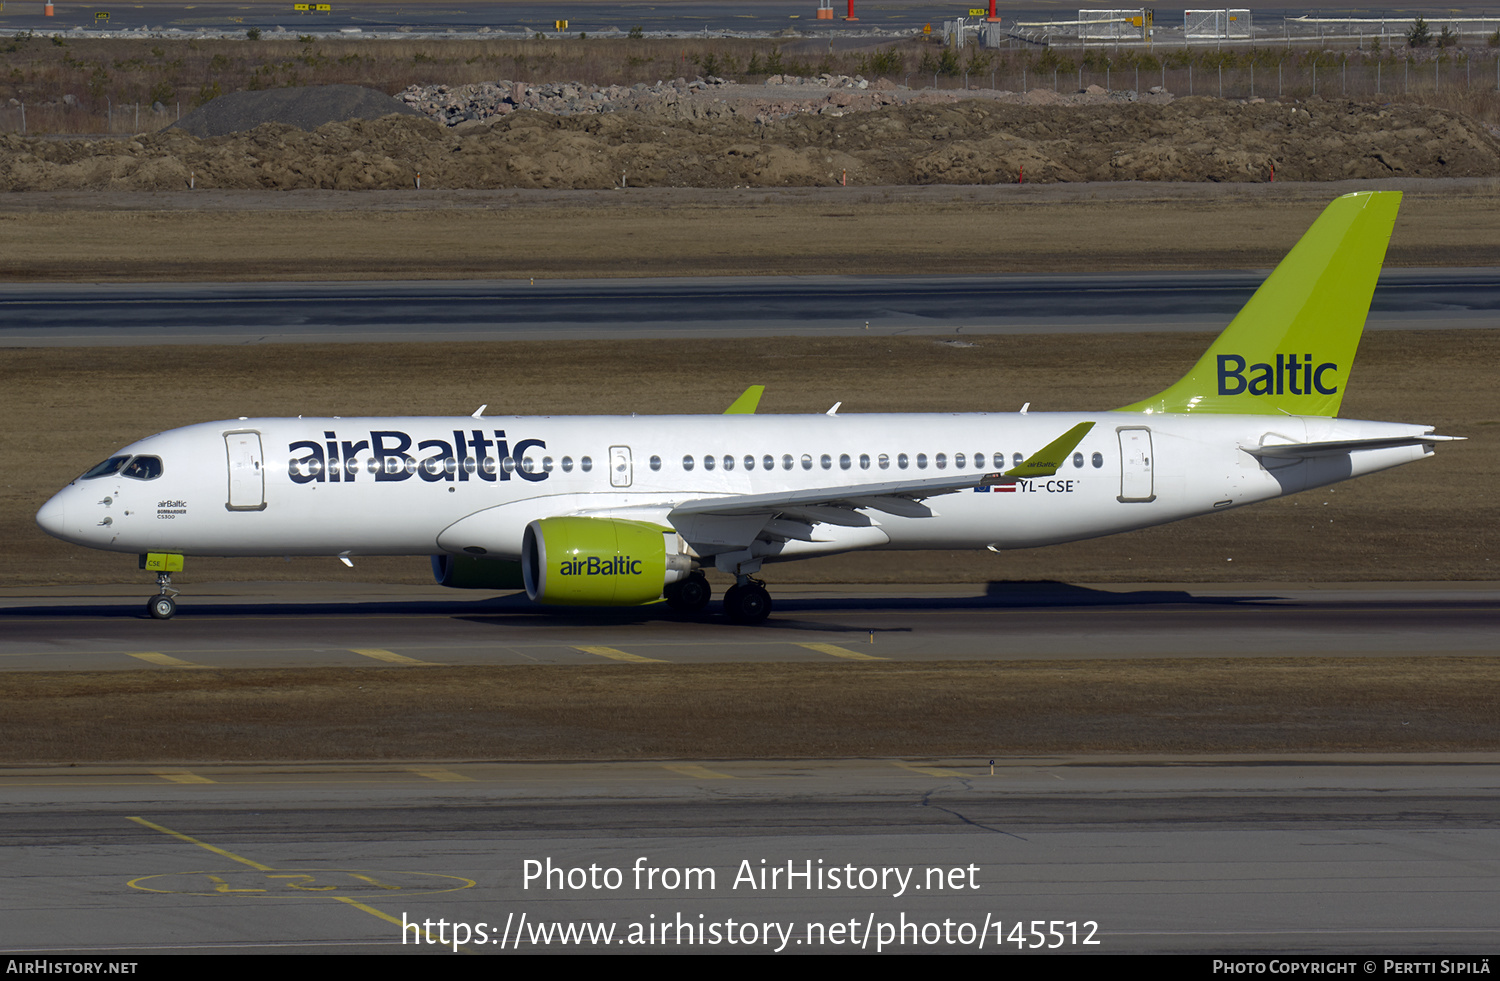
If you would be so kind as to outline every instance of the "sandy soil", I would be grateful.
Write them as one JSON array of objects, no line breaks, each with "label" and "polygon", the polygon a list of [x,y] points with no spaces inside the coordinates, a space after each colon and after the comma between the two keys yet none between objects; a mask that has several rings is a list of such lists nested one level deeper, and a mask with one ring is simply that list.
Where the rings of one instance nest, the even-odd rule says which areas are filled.
[{"label": "sandy soil", "polygon": [[860,185],[983,185],[1029,180],[1035,183],[1123,180],[1265,182],[1273,179],[1318,181],[1396,177],[1492,177],[1500,174],[1500,142],[1483,123],[1433,106],[1312,101],[1296,105],[1189,97],[1162,106],[1133,103],[1040,106],[980,100],[896,105],[868,111],[769,118],[755,102],[742,114],[733,103],[693,99],[661,105],[660,110],[577,116],[516,112],[462,131],[406,115],[328,124],[311,133],[278,123],[204,141],[175,128],[125,139],[65,140],[0,134],[0,190],[181,190],[192,184],[208,189],[397,189],[414,187],[419,176],[428,187],[448,189],[666,187],[728,188],[838,185],[850,177]]}]

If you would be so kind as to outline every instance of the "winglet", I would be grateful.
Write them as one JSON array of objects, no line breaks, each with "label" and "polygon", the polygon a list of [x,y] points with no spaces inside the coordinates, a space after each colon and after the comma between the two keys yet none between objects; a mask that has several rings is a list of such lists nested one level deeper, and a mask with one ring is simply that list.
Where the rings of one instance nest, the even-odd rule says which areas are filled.
[{"label": "winglet", "polygon": [[1165,391],[1119,410],[1149,413],[1285,414],[1330,417],[1337,416],[1401,200],[1401,192],[1354,192],[1335,199],[1286,256],[1189,373]]},{"label": "winglet", "polygon": [[1003,478],[1022,478],[1041,477],[1054,475],[1081,441],[1096,424],[1091,421],[1076,425],[1061,436],[1033,454],[1020,465],[1004,472]]},{"label": "winglet", "polygon": [[765,387],[761,385],[751,385],[725,410],[724,414],[754,414]]}]

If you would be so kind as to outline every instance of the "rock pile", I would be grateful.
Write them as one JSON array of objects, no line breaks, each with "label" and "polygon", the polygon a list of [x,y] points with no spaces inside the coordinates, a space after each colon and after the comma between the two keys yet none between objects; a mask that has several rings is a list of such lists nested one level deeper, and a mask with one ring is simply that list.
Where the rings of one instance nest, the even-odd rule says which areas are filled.
[{"label": "rock pile", "polygon": [[460,86],[436,85],[412,86],[396,96],[403,104],[446,126],[473,128],[524,109],[563,117],[631,110],[651,112],[679,119],[741,118],[761,125],[798,115],[840,116],[911,103],[951,104],[967,98],[1027,105],[1081,105],[1139,101],[1162,105],[1172,102],[1173,95],[1157,88],[1147,95],[1129,91],[1107,91],[1096,84],[1074,94],[1038,89],[1023,93],[973,88],[967,91],[907,88],[883,78],[870,81],[860,76],[824,74],[815,78],[773,74],[760,84],[744,84],[717,77],[633,85],[593,86],[578,82],[532,83],[507,80]]},{"label": "rock pile", "polygon": [[682,78],[649,86],[642,83],[631,86],[593,86],[578,82],[532,83],[507,80],[457,86],[440,85],[410,86],[396,97],[405,105],[447,126],[496,118],[518,110],[532,110],[558,116],[602,113],[623,110],[658,109],[690,97],[693,93],[730,84],[724,79],[712,76],[688,81]]},{"label": "rock pile", "polygon": [[804,79],[798,76],[772,75],[766,79],[765,85],[813,85],[831,89],[840,88],[865,90],[871,84],[861,76],[845,76],[825,73],[817,78]]}]

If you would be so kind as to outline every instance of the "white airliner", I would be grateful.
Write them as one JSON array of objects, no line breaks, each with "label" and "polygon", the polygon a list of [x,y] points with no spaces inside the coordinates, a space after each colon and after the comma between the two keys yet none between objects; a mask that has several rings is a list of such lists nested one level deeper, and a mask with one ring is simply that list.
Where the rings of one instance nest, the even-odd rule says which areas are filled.
[{"label": "white airliner", "polygon": [[533,600],[547,604],[636,605],[665,600],[676,610],[698,611],[710,602],[707,566],[737,577],[722,599],[729,620],[751,624],[768,616],[772,600],[757,575],[763,564],[861,549],[1025,548],[1113,534],[1254,503],[1422,459],[1445,437],[1422,425],[1343,420],[1336,417],[1399,204],[1399,192],[1345,194],[1333,202],[1187,375],[1163,393],[1116,411],[1077,413],[877,414],[754,415],[758,387],[718,416],[500,417],[248,418],[193,425],[141,439],[84,473],[45,504],[36,517],[44,530],[71,543],[141,555],[141,566],[159,575],[148,613],[163,620],[175,613],[171,575],[188,555],[430,556],[438,582],[455,587],[524,588]]}]

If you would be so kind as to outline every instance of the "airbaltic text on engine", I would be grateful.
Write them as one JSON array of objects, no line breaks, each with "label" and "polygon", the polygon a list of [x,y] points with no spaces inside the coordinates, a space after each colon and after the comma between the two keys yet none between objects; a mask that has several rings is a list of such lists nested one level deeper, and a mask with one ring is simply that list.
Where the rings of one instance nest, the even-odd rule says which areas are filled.
[{"label": "airbaltic text on engine", "polygon": [[566,576],[584,575],[588,576],[603,575],[642,575],[642,561],[623,555],[601,560],[597,555],[586,558],[566,559],[560,563],[559,574]]},{"label": "airbaltic text on engine", "polygon": [[416,441],[417,452],[430,452],[419,459],[409,452],[415,439],[404,431],[369,431],[369,440],[339,440],[335,431],[324,431],[324,444],[311,439],[289,443],[288,474],[294,483],[327,482],[353,482],[360,471],[360,455],[366,451],[378,464],[373,468],[376,482],[404,481],[415,475],[426,481],[509,481],[513,476],[532,482],[546,480],[550,474],[544,469],[529,470],[521,462],[529,450],[546,448],[545,440],[522,439],[509,448],[504,429],[492,430],[494,438],[489,438],[484,430],[474,429],[466,436],[463,430],[452,430],[452,440],[433,438]]}]

